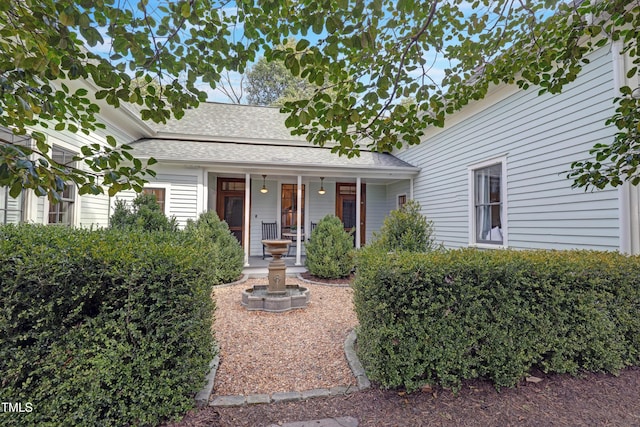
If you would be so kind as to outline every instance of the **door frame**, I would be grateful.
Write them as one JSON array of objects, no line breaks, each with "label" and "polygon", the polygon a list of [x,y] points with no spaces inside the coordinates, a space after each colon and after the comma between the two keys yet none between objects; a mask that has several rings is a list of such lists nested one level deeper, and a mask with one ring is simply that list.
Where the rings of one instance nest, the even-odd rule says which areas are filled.
[{"label": "door frame", "polygon": [[[340,182],[336,182],[336,205],[335,212],[337,217],[343,222],[343,211],[342,209],[343,205],[342,200],[351,200],[356,201],[356,193],[354,190],[353,194],[340,194],[340,187],[353,187],[355,190],[357,183]],[[366,184],[361,182],[360,215],[360,245],[361,247],[365,245],[366,237]]]},{"label": "door frame", "polygon": [[241,182],[250,188],[251,182],[247,183],[244,178],[233,178],[217,177],[216,212],[219,218],[224,221],[224,200],[225,196],[236,196],[241,197],[243,203],[241,227],[240,228],[241,236],[240,245],[244,248],[245,233],[249,230],[245,230],[245,208],[244,204],[246,203],[245,196],[245,189],[241,190],[223,190],[222,187],[224,182]]}]

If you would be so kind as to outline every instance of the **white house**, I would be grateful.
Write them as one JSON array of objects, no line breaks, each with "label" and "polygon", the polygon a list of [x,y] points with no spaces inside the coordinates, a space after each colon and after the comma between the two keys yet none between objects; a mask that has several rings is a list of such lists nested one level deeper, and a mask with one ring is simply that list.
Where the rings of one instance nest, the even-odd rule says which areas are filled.
[{"label": "white house", "polygon": [[[614,130],[604,126],[605,119],[613,114],[613,99],[622,85],[637,87],[639,82],[625,78],[630,62],[612,46],[596,51],[581,75],[560,94],[538,96],[535,87],[525,92],[512,85],[495,86],[484,100],[473,103],[448,118],[445,129],[429,129],[421,144],[389,154],[362,151],[361,156],[350,159],[332,154],[329,148],[314,147],[287,131],[282,114],[275,108],[207,103],[185,113],[185,118],[161,126],[142,122],[133,109],[103,107],[102,118],[108,129],[89,138],[49,131],[48,137],[59,156],[69,156],[85,144],[104,141],[105,134],[114,135],[120,142],[132,144],[136,157],[157,159],[157,177],[147,184],[144,191],[155,193],[166,214],[175,216],[181,224],[211,209],[224,218],[245,249],[245,263],[250,265],[250,256],[262,256],[262,223],[274,223],[279,236],[293,239],[296,263],[300,265],[306,240],[313,225],[327,213],[341,217],[346,229],[355,229],[355,246],[365,245],[390,211],[413,197],[421,203],[425,215],[435,223],[436,237],[448,247],[593,249],[640,253],[639,189],[631,186],[592,192],[572,188],[566,174],[572,161],[584,158],[595,142],[611,142]],[[105,196],[77,196],[71,188],[62,205],[49,206],[47,201],[27,192],[18,200],[12,200],[0,187],[0,222],[63,223],[76,226],[106,226],[114,201]],[[119,193],[116,198],[133,199],[135,193]],[[0,138],[13,138],[5,131]]]},{"label": "white house", "polygon": [[526,248],[619,250],[626,253],[640,253],[639,188],[627,185],[594,192],[571,188],[572,181],[566,178],[571,163],[588,157],[588,152],[595,143],[612,143],[615,130],[604,126],[606,119],[614,114],[613,99],[618,95],[620,86],[638,87],[638,81],[626,79],[626,70],[631,69],[631,61],[613,45],[600,49],[590,56],[590,62],[576,81],[566,87],[561,94],[539,96],[536,87],[523,92],[514,85],[495,86],[486,98],[467,107],[449,118],[444,129],[430,129],[421,144],[396,153],[397,157],[421,169],[414,181],[414,197],[419,200],[427,217],[434,221],[437,237],[449,247],[474,246],[484,248]]}]

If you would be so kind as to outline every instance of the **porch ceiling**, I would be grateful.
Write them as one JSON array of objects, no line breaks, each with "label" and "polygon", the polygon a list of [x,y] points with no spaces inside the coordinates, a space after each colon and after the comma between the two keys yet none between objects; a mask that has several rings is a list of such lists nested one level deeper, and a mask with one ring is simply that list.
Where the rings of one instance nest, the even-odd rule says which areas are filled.
[{"label": "porch ceiling", "polygon": [[312,146],[268,144],[238,143],[173,139],[156,139],[142,139],[131,144],[133,148],[133,155],[140,158],[152,157],[163,163],[186,164],[191,166],[217,168],[229,171],[290,175],[300,174],[322,176],[340,176],[345,177],[354,176],[391,179],[399,179],[415,177],[418,173],[419,169],[389,154],[365,151],[361,152],[359,157],[349,158],[332,153],[330,149]]}]

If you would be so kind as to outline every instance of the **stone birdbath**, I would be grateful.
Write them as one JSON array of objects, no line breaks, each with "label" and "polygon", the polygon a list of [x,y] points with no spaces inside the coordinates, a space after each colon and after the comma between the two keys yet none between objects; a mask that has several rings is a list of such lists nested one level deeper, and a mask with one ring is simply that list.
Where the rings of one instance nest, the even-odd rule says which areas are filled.
[{"label": "stone birdbath", "polygon": [[268,285],[255,285],[251,288],[243,291],[241,304],[251,311],[258,310],[272,312],[282,312],[306,307],[309,299],[309,290],[296,284],[294,285],[286,285],[286,265],[282,257],[287,251],[291,240],[270,239],[261,241],[266,246],[265,251],[271,254],[273,258],[268,267]]},{"label": "stone birdbath", "polygon": [[292,240],[286,240],[262,240],[262,243],[266,246],[265,251],[271,254],[273,258],[268,267],[268,281],[267,294],[282,294],[286,292],[286,266],[282,256],[288,251],[288,247]]}]

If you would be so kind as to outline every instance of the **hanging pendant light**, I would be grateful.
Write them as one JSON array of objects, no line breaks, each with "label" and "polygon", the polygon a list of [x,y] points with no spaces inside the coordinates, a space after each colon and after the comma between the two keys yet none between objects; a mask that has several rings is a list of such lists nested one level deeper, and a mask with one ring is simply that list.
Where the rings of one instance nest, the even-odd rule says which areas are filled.
[{"label": "hanging pendant light", "polygon": [[262,175],[263,179],[263,185],[261,189],[260,188],[260,192],[264,194],[269,192],[266,186],[266,175]]},{"label": "hanging pendant light", "polygon": [[324,177],[321,177],[321,187],[318,192],[318,194],[323,195],[326,193],[325,188],[324,190],[323,183]]}]

